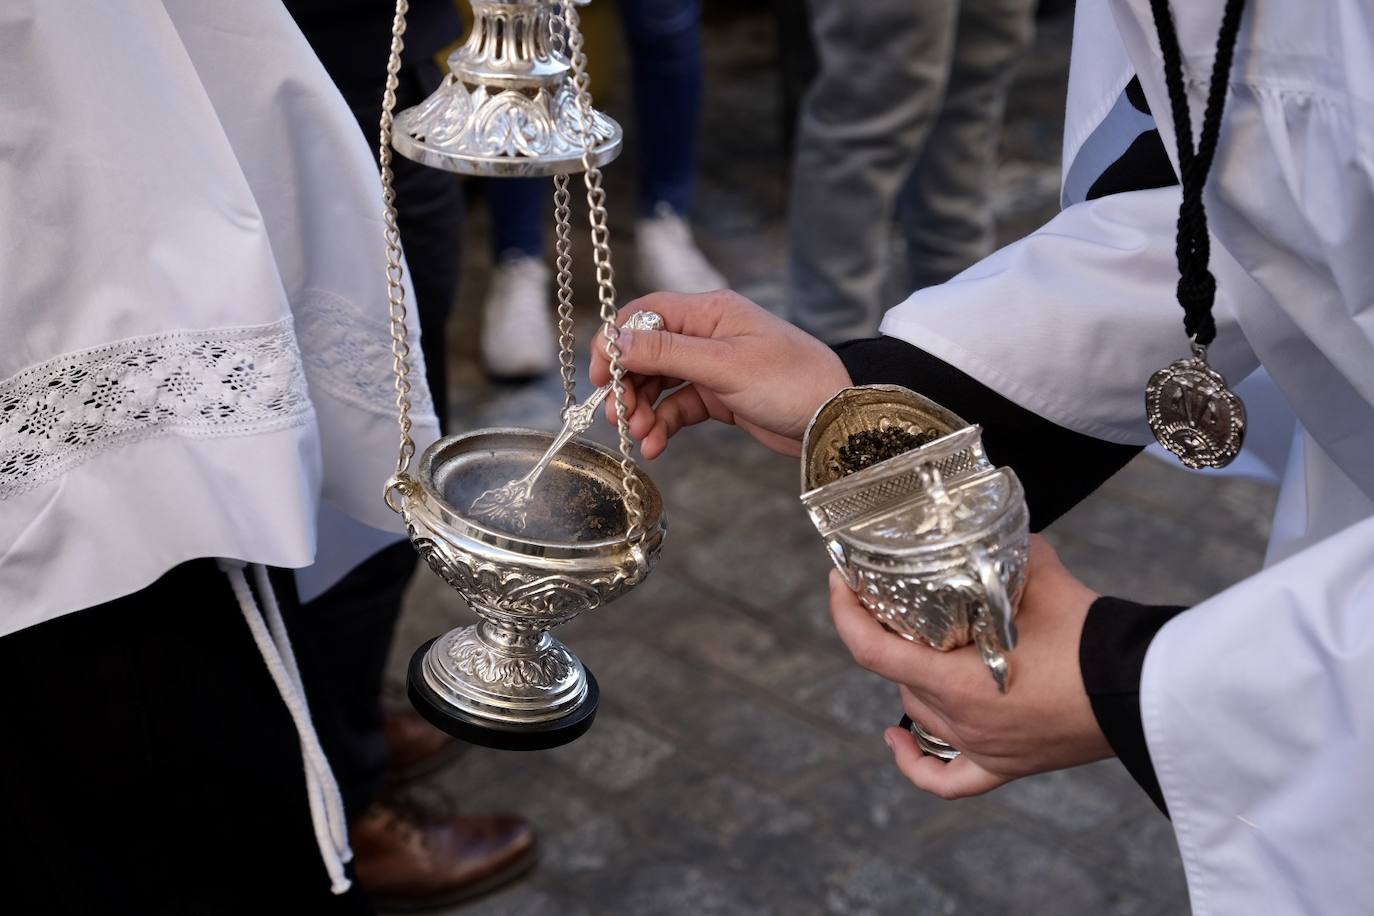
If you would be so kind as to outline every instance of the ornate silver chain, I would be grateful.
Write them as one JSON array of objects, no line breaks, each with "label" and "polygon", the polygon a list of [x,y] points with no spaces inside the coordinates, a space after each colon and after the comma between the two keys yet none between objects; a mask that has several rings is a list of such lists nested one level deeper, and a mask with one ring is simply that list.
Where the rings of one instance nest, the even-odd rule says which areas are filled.
[{"label": "ornate silver chain", "polygon": [[[564,394],[562,416],[566,422],[567,411],[576,405],[575,343],[573,317],[571,216],[569,184],[570,179],[566,173],[554,176],[554,212],[556,228],[556,268],[559,326],[559,358]],[[566,57],[563,6],[566,0],[561,0],[549,18],[551,50],[556,57]]]},{"label": "ornate silver chain", "polygon": [[400,439],[395,473],[387,482],[384,497],[389,507],[398,512],[401,507],[396,500],[412,484],[407,472],[416,449],[411,433],[410,354],[404,284],[404,269],[398,225],[392,161],[393,112],[395,107],[408,5],[408,0],[397,0],[393,26],[380,125],[379,159],[384,205],[384,235],[386,250],[390,333],[392,344],[394,382]]},{"label": "ornate silver chain", "polygon": [[[633,464],[620,350],[615,291],[602,173],[595,160],[595,138],[587,62],[578,14],[569,0],[557,0],[550,35],[555,54],[566,50],[576,94],[584,146],[582,157],[602,325],[612,376],[612,391],[616,407],[623,494],[628,519],[627,538],[634,543],[643,538],[643,498]],[[387,482],[385,497],[389,507],[400,512],[399,498],[412,484],[407,472],[416,450],[411,434],[410,353],[404,285],[404,270],[396,210],[392,156],[393,118],[409,0],[397,0],[380,124],[379,155],[383,193],[389,312],[400,442],[395,474]],[[575,340],[573,334],[571,254],[571,213],[568,175],[555,178],[555,218],[557,225],[557,251],[560,364],[564,390],[564,413],[575,404]]]},{"label": "ornate silver chain", "polygon": [[632,443],[625,400],[624,373],[618,339],[616,299],[602,173],[595,159],[595,138],[587,61],[580,29],[580,17],[572,3],[567,0],[559,0],[558,9],[559,17],[563,22],[568,50],[568,60],[576,93],[584,145],[582,160],[603,333],[610,362],[612,392],[616,408],[623,492],[628,521],[627,538],[635,543],[643,538],[643,499],[631,455]]},{"label": "ornate silver chain", "polygon": [[576,392],[575,343],[573,321],[571,214],[568,174],[561,174],[554,177],[554,191],[556,234],[555,248],[556,254],[555,262],[558,292],[559,361],[564,393],[562,415],[566,421],[566,412],[577,404]]}]

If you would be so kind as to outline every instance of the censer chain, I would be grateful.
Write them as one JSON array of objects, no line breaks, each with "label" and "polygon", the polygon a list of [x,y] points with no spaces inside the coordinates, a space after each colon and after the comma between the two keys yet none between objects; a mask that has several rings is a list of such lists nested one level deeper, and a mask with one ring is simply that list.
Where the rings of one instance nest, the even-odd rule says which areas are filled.
[{"label": "censer chain", "polygon": [[603,333],[610,362],[612,394],[615,401],[624,499],[628,520],[627,538],[633,543],[644,537],[643,498],[631,455],[632,443],[625,400],[624,372],[618,340],[616,300],[602,172],[595,160],[595,136],[589,78],[579,15],[570,0],[560,0],[558,6],[566,37],[569,64],[575,90],[584,145],[582,159]]},{"label": "censer chain", "polygon": [[[569,185],[570,179],[566,173],[554,176],[554,213],[556,229],[555,260],[558,304],[559,358],[564,395],[562,417],[566,423],[567,414],[576,404],[575,338],[573,312],[571,214]],[[555,58],[567,56],[563,32],[561,12],[557,10],[549,18],[549,28],[551,49]]]},{"label": "censer chain", "polygon": [[569,176],[561,173],[554,178],[554,191],[556,235],[555,248],[556,256],[559,344],[559,358],[564,394],[562,414],[565,421],[567,412],[577,404],[572,279],[571,234]]},{"label": "censer chain", "polygon": [[[583,164],[602,324],[610,360],[620,448],[620,465],[628,520],[627,538],[636,542],[644,536],[642,496],[630,452],[631,448],[615,304],[616,295],[601,170],[594,160],[595,141],[587,64],[577,12],[567,0],[561,0],[559,7],[577,99],[584,141]],[[408,0],[397,0],[380,123],[379,161],[383,191],[389,313],[400,443],[395,475],[387,482],[386,503],[398,511],[393,494],[409,485],[408,470],[415,453],[411,419],[410,349],[404,288],[404,270],[396,211],[391,141]],[[573,364],[570,209],[567,176],[558,176],[555,187],[555,215],[558,226],[557,260],[559,289],[560,365],[565,391],[564,412],[575,403],[575,369]],[[555,47],[562,46],[563,36],[556,37]]]},{"label": "censer chain", "polygon": [[390,336],[392,344],[394,382],[400,437],[396,471],[387,484],[385,496],[388,506],[398,512],[400,507],[394,500],[398,490],[402,495],[409,484],[408,469],[416,450],[411,433],[410,349],[404,286],[404,270],[398,225],[392,156],[393,113],[395,108],[409,0],[397,0],[393,26],[380,125],[379,160],[384,206],[384,235],[386,246]]}]

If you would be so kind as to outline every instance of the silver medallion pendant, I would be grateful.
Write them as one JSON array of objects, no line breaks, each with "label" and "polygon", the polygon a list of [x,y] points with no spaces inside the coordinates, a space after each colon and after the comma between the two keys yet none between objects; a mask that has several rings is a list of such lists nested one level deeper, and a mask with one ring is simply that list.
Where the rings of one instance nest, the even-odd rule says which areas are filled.
[{"label": "silver medallion pendant", "polygon": [[1247,418],[1243,402],[1228,386],[1223,376],[1207,364],[1205,347],[1194,345],[1192,357],[1178,360],[1152,374],[1146,389],[1146,405],[1148,422],[1157,441],[1190,468],[1223,468],[1234,460],[1243,446]]}]

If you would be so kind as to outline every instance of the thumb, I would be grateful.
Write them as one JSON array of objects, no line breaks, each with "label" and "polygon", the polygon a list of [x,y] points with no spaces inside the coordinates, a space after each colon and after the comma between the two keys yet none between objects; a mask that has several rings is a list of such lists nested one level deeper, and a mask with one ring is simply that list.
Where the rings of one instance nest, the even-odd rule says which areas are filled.
[{"label": "thumb", "polygon": [[736,349],[729,341],[685,335],[664,330],[654,331],[622,328],[618,340],[622,364],[626,370],[640,375],[669,377],[700,385],[714,391],[731,390],[740,374]]}]

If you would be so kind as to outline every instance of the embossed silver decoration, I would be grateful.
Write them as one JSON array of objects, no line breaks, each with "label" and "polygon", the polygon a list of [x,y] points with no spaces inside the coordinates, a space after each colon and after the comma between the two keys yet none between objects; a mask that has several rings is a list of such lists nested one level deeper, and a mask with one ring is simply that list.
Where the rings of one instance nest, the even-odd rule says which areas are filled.
[{"label": "embossed silver decoration", "polygon": [[425,101],[396,115],[393,142],[396,150],[409,158],[437,168],[465,174],[513,177],[565,174],[584,170],[584,124],[591,129],[593,163],[604,166],[620,153],[623,131],[614,120],[588,107],[586,123],[567,59],[557,51],[550,26],[557,7],[557,0],[472,0],[474,22],[466,42],[448,58],[450,71],[439,88]]},{"label": "embossed silver decoration", "polygon": [[[982,447],[981,430],[912,391],[895,386],[865,386],[843,390],[820,409],[806,431],[803,450],[802,502],[824,540],[832,561],[868,611],[895,634],[946,651],[974,643],[1002,693],[1007,690],[1011,674],[1007,655],[1017,644],[1013,616],[1024,585],[1029,551],[1028,513],[1021,485],[1011,469],[992,467]],[[837,453],[854,432],[893,426],[915,433],[937,432],[941,437],[925,445],[843,477]],[[926,751],[949,760],[956,752],[926,732],[914,732]]]},{"label": "embossed silver decoration", "polygon": [[[523,477],[482,493],[473,501],[470,511],[475,518],[508,522],[522,532],[526,526],[527,509],[539,477],[559,450],[575,436],[587,431],[594,423],[596,411],[612,391],[612,385],[608,383],[598,388],[584,403],[565,409],[565,425],[533,468]],[[660,330],[663,326],[663,318],[653,311],[638,311],[628,320],[625,327],[637,330]]]},{"label": "embossed silver decoration", "polygon": [[[666,526],[661,496],[632,458],[607,214],[600,164],[614,157],[620,146],[620,128],[593,110],[584,44],[574,0],[472,0],[476,20],[469,41],[450,60],[453,72],[441,90],[417,108],[393,118],[409,0],[397,0],[383,96],[378,153],[383,192],[390,337],[399,437],[398,459],[384,495],[388,507],[403,515],[414,546],[428,564],[473,607],[482,622],[444,634],[413,656],[409,676],[412,697],[431,721],[472,740],[504,747],[549,747],[570,740],[589,726],[595,709],[594,678],[548,630],[623,595],[647,576],[661,549]],[[618,452],[568,436],[560,448],[550,448],[555,436],[531,430],[489,429],[444,438],[427,449],[412,472],[412,356],[392,165],[393,150],[451,172],[509,176],[555,174],[559,262],[560,364],[565,387],[564,418],[570,427],[590,418],[595,407],[574,408],[569,172],[583,172],[602,334],[610,365],[609,395],[616,403]],[[514,525],[511,517],[477,518],[470,508],[478,494],[530,471],[542,463],[539,490]]]},{"label": "embossed silver decoration", "polygon": [[1181,359],[1154,373],[1147,384],[1146,399],[1147,420],[1157,441],[1180,459],[1185,466],[1195,469],[1225,467],[1235,459],[1243,447],[1246,424],[1244,403],[1228,386],[1224,377],[1207,363],[1205,347],[1193,344],[1193,357]]},{"label": "embossed silver decoration", "polygon": [[[477,719],[513,729],[558,719],[583,702],[588,682],[581,662],[546,631],[618,598],[646,578],[660,552],[666,527],[661,498],[648,476],[639,474],[644,498],[644,537],[636,543],[624,538],[623,519],[602,537],[571,531],[543,540],[490,525],[463,508],[471,504],[470,490],[487,477],[503,473],[542,454],[552,438],[548,433],[517,429],[491,429],[442,438],[422,454],[414,478],[402,485],[401,508],[413,543],[430,568],[463,597],[481,619],[481,623],[451,631],[432,643],[422,666],[427,686],[456,708]],[[552,486],[591,486],[606,506],[621,511],[619,455],[596,444],[575,439],[555,454],[549,469]],[[571,529],[581,523],[583,508],[569,505],[556,494],[549,510]]]}]

